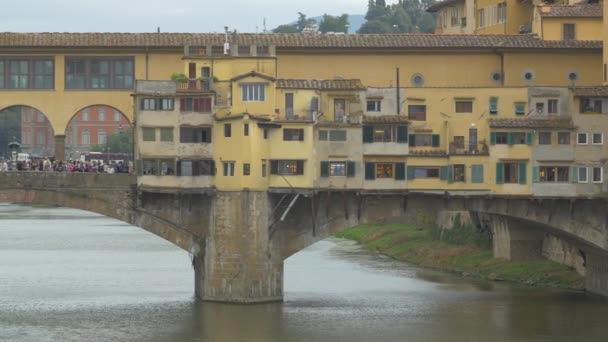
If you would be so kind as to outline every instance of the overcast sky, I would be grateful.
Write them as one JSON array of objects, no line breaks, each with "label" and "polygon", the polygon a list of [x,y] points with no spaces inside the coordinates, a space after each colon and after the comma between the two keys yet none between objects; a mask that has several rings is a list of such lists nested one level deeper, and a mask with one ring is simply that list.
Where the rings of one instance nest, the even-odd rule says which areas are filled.
[{"label": "overcast sky", "polygon": [[[164,32],[222,32],[224,26],[229,26],[230,30],[236,29],[241,32],[262,32],[264,17],[268,31],[281,24],[297,20],[297,12],[302,12],[312,17],[324,14],[339,15],[343,13],[354,14],[365,14],[368,0],[20,0],[16,1],[2,0],[3,4],[0,13],[0,31],[7,32],[153,32],[158,27]],[[388,0],[387,3],[397,2]]]}]

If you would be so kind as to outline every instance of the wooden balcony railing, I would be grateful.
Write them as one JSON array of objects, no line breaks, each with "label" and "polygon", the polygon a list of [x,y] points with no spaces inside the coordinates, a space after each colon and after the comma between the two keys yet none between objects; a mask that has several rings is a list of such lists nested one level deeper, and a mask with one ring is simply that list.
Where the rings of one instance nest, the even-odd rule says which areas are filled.
[{"label": "wooden balcony railing", "polygon": [[479,141],[476,143],[472,143],[460,141],[456,142],[451,142],[449,145],[449,153],[452,155],[489,155],[489,149],[487,144],[485,140],[483,141]]}]

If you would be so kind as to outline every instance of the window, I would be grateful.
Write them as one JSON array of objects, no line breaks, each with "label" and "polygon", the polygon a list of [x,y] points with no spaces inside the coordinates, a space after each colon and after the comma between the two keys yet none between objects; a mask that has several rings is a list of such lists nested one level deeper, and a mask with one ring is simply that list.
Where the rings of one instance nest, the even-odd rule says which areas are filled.
[{"label": "window", "polygon": [[507,8],[506,3],[499,3],[497,6],[497,23],[505,23],[506,21],[506,16]]},{"label": "window", "polygon": [[173,142],[174,138],[173,135],[173,131],[174,133],[173,127],[164,127],[160,128],[160,141],[163,142]]},{"label": "window", "polygon": [[329,140],[332,141],[346,141],[347,139],[347,134],[346,130],[330,130],[329,133]]},{"label": "window", "polygon": [[38,131],[37,140],[37,144],[40,145],[45,145],[46,141],[46,136],[44,131]]},{"label": "window", "polygon": [[145,127],[143,128],[142,129],[142,140],[145,141],[155,141],[156,137],[155,135],[156,129],[154,128]]},{"label": "window", "polygon": [[426,121],[426,105],[409,105],[408,108],[408,118],[409,120],[418,121]]},{"label": "window", "polygon": [[506,132],[496,132],[496,144],[508,144],[508,133]]},{"label": "window", "polygon": [[0,89],[54,89],[54,60],[45,58],[23,58],[17,57],[7,58],[0,58]]},{"label": "window", "polygon": [[330,161],[329,164],[329,176],[346,176],[346,162],[342,161]]},{"label": "window", "polygon": [[464,101],[460,100],[455,102],[455,112],[458,113],[472,113],[473,109],[473,102],[471,101]]},{"label": "window", "polygon": [[287,128],[283,129],[283,140],[286,141],[303,141],[304,139],[304,129],[294,129]]},{"label": "window", "polygon": [[524,132],[512,132],[511,135],[511,144],[526,144],[526,133]]},{"label": "window", "polygon": [[99,130],[97,133],[97,144],[105,144],[106,142],[106,132],[103,130]]},{"label": "window", "polygon": [[105,121],[106,119],[106,114],[105,109],[100,109],[102,108],[98,109],[98,121]]},{"label": "window", "polygon": [[180,143],[212,143],[212,127],[198,127],[180,126]]},{"label": "window", "polygon": [[577,178],[579,183],[587,183],[588,181],[588,168],[586,167],[578,167],[577,170],[578,178]]},{"label": "window", "polygon": [[142,171],[143,175],[157,175],[158,168],[156,160],[150,160],[144,159],[142,165],[143,163]]},{"label": "window", "polygon": [[242,101],[255,101],[260,102],[265,101],[265,84],[261,83],[243,83],[241,85],[242,97]]},{"label": "window", "polygon": [[496,97],[491,97],[489,102],[489,110],[490,114],[494,115],[498,114],[498,98]]},{"label": "window", "polygon": [[235,162],[223,162],[223,176],[234,176]]},{"label": "window", "polygon": [[588,144],[588,134],[586,133],[578,133],[577,136],[577,144]]},{"label": "window", "polygon": [[319,130],[318,133],[318,137],[319,141],[328,141],[329,132],[326,130]]},{"label": "window", "polygon": [[132,89],[134,85],[134,60],[130,57],[66,57],[65,64],[65,89]]},{"label": "window", "polygon": [[570,168],[566,166],[542,166],[538,168],[538,176],[535,175],[539,182],[567,182],[570,180],[569,176],[569,172]]},{"label": "window", "polygon": [[496,184],[526,184],[527,178],[527,163],[524,161],[517,162],[498,162],[496,165]]},{"label": "window", "polygon": [[570,145],[571,143],[571,141],[570,132],[558,132],[558,144]]},{"label": "window", "polygon": [[408,143],[408,127],[405,125],[364,125],[362,130],[363,136],[363,143],[385,142],[389,142]]},{"label": "window", "polygon": [[280,175],[304,175],[304,160],[271,160],[271,174]]},{"label": "window", "polygon": [[395,128],[394,126],[374,126],[373,135],[373,142],[392,142]]},{"label": "window", "polygon": [[243,175],[248,176],[250,175],[250,163],[244,163],[243,166]]},{"label": "window", "polygon": [[504,183],[519,183],[519,164],[517,163],[504,163]]},{"label": "window", "polygon": [[211,175],[215,175],[215,164],[213,160],[182,160],[177,162],[177,176],[188,176]]},{"label": "window", "polygon": [[596,145],[600,145],[603,144],[603,133],[593,133],[592,136],[592,144]]},{"label": "window", "polygon": [[173,160],[160,160],[159,162],[160,168],[159,166],[160,174],[161,176],[172,175],[176,174],[175,173],[175,164]]},{"label": "window", "polygon": [[519,116],[527,114],[526,113],[525,108],[525,104],[523,103],[515,103],[515,115]]},{"label": "window", "polygon": [[601,167],[593,167],[592,170],[592,182],[595,183],[599,183],[603,182],[603,168]]},{"label": "window", "polygon": [[376,163],[375,174],[375,178],[394,178],[394,164],[392,163]]},{"label": "window", "polygon": [[37,116],[38,117],[37,121],[38,119],[38,122],[45,122],[45,117],[43,113],[39,112]]},{"label": "window", "polygon": [[417,146],[432,146],[432,135],[428,134],[417,134],[413,136],[414,138],[414,145]]},{"label": "window", "polygon": [[439,167],[414,167],[414,177],[417,178],[439,178]]},{"label": "window", "polygon": [[88,129],[84,129],[82,132],[81,140],[83,145],[89,145],[90,143],[90,133]]},{"label": "window", "polygon": [[224,124],[224,136],[227,137],[231,137],[231,124]]},{"label": "window", "polygon": [[266,177],[267,175],[267,160],[262,160],[262,177]]},{"label": "window", "polygon": [[367,103],[367,111],[370,112],[381,112],[381,100],[368,100]]},{"label": "window", "polygon": [[485,13],[485,8],[481,8],[483,9],[478,10],[478,27],[482,27],[486,26]]},{"label": "window", "polygon": [[241,56],[247,56],[251,54],[251,49],[249,45],[238,45],[238,55]]},{"label": "window", "polygon": [[116,122],[120,122],[121,120],[121,116],[120,112],[116,111],[114,111],[114,121]]},{"label": "window", "polygon": [[600,99],[582,98],[581,97],[580,104],[580,112],[583,113],[602,113],[602,102],[604,102]]},{"label": "window", "polygon": [[558,100],[556,99],[549,99],[548,102],[548,114],[557,114],[558,112]]},{"label": "window", "polygon": [[535,104],[536,108],[536,113],[539,114],[544,114],[545,110],[545,106],[544,102],[538,102]]},{"label": "window", "polygon": [[89,121],[89,110],[87,109],[88,110],[83,110],[82,115],[82,121]]},{"label": "window", "polygon": [[249,136],[249,125],[250,124],[246,123],[244,125],[244,136]]},{"label": "window", "polygon": [[212,101],[211,97],[181,97],[180,100],[180,111],[183,112],[211,113],[212,109]]},{"label": "window", "polygon": [[551,143],[551,139],[552,133],[550,132],[539,132],[538,135],[538,144],[541,145],[550,145]]},{"label": "window", "polygon": [[562,34],[563,32],[562,39],[565,40],[575,40],[576,38],[576,25],[571,23],[567,23],[569,24],[562,24],[563,30]]},{"label": "window", "polygon": [[453,182],[465,182],[465,165],[463,164],[454,164],[456,165],[452,165],[453,169],[453,173],[452,178],[453,178]]},{"label": "window", "polygon": [[174,110],[174,98],[145,98],[141,100],[140,109],[145,110]]}]

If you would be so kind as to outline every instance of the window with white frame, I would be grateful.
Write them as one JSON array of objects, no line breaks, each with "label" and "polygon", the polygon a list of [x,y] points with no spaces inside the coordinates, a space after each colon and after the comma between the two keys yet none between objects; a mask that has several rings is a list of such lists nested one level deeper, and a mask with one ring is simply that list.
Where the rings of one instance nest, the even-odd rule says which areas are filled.
[{"label": "window with white frame", "polygon": [[578,177],[578,182],[581,183],[587,183],[588,181],[588,168],[586,167],[578,167],[578,173],[577,171]]},{"label": "window with white frame", "polygon": [[243,83],[241,85],[242,97],[242,101],[253,101],[260,102],[265,101],[265,83]]},{"label": "window with white frame", "polygon": [[592,136],[592,144],[596,145],[600,145],[603,144],[603,133],[593,133]]},{"label": "window with white frame", "polygon": [[90,133],[88,129],[84,129],[82,132],[81,136],[81,140],[83,145],[89,145],[90,143]]},{"label": "window with white frame", "polygon": [[84,110],[82,113],[82,121],[89,121],[89,110]]},{"label": "window with white frame", "polygon": [[593,167],[592,170],[592,182],[596,183],[600,183],[603,182],[603,168],[601,167]]},{"label": "window with white frame", "polygon": [[105,121],[106,115],[105,109],[99,109],[98,112],[98,121]]},{"label": "window with white frame", "polygon": [[586,133],[578,133],[577,136],[577,144],[588,144],[588,134]]},{"label": "window with white frame", "polygon": [[223,176],[234,176],[235,162],[223,162]]},{"label": "window with white frame", "polygon": [[38,145],[44,145],[46,142],[46,136],[45,131],[41,130],[42,131],[38,131],[37,142]]},{"label": "window with white frame", "polygon": [[114,121],[116,122],[120,122],[121,120],[121,116],[120,112],[119,112],[115,110],[114,113]]},{"label": "window with white frame", "polygon": [[97,143],[100,144],[105,144],[106,142],[106,132],[103,130],[99,130],[97,133]]},{"label": "window with white frame", "polygon": [[381,112],[381,100],[368,100],[367,103],[367,111],[370,112]]}]

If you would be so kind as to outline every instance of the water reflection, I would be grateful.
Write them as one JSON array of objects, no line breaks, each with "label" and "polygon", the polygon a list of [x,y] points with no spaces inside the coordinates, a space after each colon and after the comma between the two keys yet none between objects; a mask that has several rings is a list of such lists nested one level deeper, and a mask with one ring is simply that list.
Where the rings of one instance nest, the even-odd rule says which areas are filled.
[{"label": "water reflection", "polygon": [[193,299],[193,276],[187,254],[154,236],[114,220],[78,211],[0,205],[0,340],[17,341],[331,341],[598,341],[608,339],[608,331],[604,322],[608,312],[608,301],[581,293],[529,288],[501,283],[481,282],[448,274],[415,268],[388,258],[364,251],[352,242],[334,239],[321,242],[287,259],[285,267],[285,303],[245,306],[198,302]]}]

